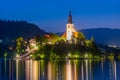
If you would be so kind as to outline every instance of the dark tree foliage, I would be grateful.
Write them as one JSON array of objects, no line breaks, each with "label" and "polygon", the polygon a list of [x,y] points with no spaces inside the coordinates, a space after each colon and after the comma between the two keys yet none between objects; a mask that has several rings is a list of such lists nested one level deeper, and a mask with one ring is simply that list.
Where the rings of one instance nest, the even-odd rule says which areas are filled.
[{"label": "dark tree foliage", "polygon": [[1,20],[0,21],[0,40],[1,38],[4,42],[5,43],[9,43],[13,40],[14,40],[19,37],[23,37],[25,40],[29,40],[29,39],[34,37],[35,36],[40,35],[41,36],[47,33],[45,31],[41,29],[37,26],[31,23],[29,23],[26,21],[11,21],[7,20],[9,21]]},{"label": "dark tree foliage", "polygon": [[60,56],[66,55],[66,54],[68,51],[68,47],[67,43],[63,40],[59,40],[61,41],[57,41],[53,46],[53,52]]}]

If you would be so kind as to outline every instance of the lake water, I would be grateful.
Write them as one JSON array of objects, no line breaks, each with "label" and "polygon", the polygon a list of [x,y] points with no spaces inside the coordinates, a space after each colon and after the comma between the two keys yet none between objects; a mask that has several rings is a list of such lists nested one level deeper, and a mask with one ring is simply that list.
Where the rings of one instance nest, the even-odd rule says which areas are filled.
[{"label": "lake water", "polygon": [[111,61],[103,60],[99,61],[83,60],[70,60],[62,62],[55,61],[51,61],[39,60],[40,61],[34,60],[16,60],[4,59],[0,59],[0,80],[120,80],[120,61]]}]

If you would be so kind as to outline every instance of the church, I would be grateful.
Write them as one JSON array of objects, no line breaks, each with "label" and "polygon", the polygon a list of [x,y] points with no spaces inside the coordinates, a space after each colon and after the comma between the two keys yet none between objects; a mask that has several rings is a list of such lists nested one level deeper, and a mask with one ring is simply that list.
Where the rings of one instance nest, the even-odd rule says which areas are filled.
[{"label": "church", "polygon": [[66,39],[67,41],[71,41],[75,38],[77,38],[78,34],[79,33],[75,30],[74,25],[72,19],[72,15],[70,10],[68,18],[68,23],[66,25],[66,31],[63,35]]}]

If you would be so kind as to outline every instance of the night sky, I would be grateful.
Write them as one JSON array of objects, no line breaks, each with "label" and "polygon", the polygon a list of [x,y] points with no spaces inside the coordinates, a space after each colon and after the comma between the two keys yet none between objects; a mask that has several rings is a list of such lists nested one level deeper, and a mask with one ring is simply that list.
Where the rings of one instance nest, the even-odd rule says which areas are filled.
[{"label": "night sky", "polygon": [[105,27],[112,28],[120,28],[120,0],[0,0],[0,19],[5,20],[25,20],[31,23],[34,23],[46,31],[53,32],[61,32],[65,31],[69,12],[71,10],[73,18],[73,21],[76,29],[96,28],[101,28]]}]

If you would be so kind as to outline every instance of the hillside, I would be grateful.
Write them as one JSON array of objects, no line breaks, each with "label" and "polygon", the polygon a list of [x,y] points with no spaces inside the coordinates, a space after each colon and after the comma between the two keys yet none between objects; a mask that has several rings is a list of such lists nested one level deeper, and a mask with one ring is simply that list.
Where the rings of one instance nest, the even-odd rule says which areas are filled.
[{"label": "hillside", "polygon": [[120,46],[120,29],[116,29],[104,28],[97,28],[93,29],[83,29],[79,31],[83,32],[87,39],[89,39],[93,36],[94,36],[95,42],[100,43],[98,44],[102,44],[115,45]]},{"label": "hillside", "polygon": [[6,21],[0,20],[0,39],[4,40],[2,41],[6,43],[13,41],[11,40],[14,40],[19,37],[22,37],[26,40],[32,38],[37,35],[43,35],[47,33],[43,30],[39,28],[37,28],[39,27],[35,25],[27,22],[25,21]]}]

